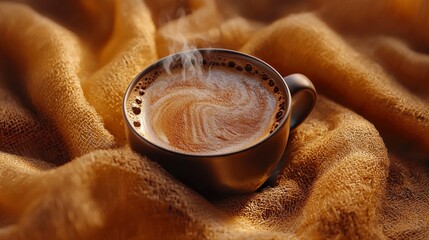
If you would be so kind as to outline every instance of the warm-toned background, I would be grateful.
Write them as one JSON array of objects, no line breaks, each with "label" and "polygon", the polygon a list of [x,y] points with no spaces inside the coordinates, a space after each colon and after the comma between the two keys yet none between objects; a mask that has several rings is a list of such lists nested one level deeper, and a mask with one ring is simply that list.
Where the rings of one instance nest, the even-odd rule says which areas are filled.
[{"label": "warm-toned background", "polygon": [[[187,1],[95,0],[42,0],[38,1],[0,1],[0,239],[327,239],[429,239],[429,0],[306,0],[231,1],[191,0]],[[161,57],[187,47],[221,47],[243,51],[262,58],[285,75],[296,72],[307,74],[321,94],[314,113],[290,137],[286,168],[279,178],[276,186],[264,188],[253,194],[218,200],[206,199],[177,181],[155,163],[129,150],[125,142],[121,109],[122,96],[130,80],[146,66]]]}]

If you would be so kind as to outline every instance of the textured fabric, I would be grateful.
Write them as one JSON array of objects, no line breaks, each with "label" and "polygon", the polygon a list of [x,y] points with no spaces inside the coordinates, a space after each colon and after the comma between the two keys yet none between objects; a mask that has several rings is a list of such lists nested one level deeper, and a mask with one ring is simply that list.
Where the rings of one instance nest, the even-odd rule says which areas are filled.
[{"label": "textured fabric", "polygon": [[[425,0],[354,0],[350,1],[330,0],[284,1],[280,0],[217,0],[162,1],[118,0],[102,1],[72,0],[4,1],[0,2],[0,239],[429,239],[429,2]],[[222,47],[241,51],[257,56],[272,65],[283,75],[298,72],[307,75],[318,89],[319,97],[315,110],[307,120],[290,135],[286,155],[287,162],[275,185],[265,187],[252,194],[220,199],[207,199],[181,183],[155,163],[129,149],[125,139],[121,108],[123,95],[128,84],[137,73],[160,57],[189,47]]]}]

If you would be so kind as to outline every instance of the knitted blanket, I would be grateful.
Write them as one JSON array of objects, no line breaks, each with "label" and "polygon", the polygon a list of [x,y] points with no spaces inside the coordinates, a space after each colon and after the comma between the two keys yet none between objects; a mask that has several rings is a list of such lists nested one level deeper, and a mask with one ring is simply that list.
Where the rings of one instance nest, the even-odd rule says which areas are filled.
[{"label": "knitted blanket", "polygon": [[[0,5],[0,239],[429,239],[429,2],[425,0],[309,0],[303,1],[175,0],[41,1],[2,1]],[[318,89],[319,97],[315,109],[308,119],[291,134],[286,152],[286,166],[274,185],[264,187],[254,193],[218,199],[206,198],[177,180],[155,162],[130,150],[125,139],[122,111],[122,100],[126,87],[139,72],[159,58],[186,48],[219,47],[241,51],[263,59],[285,76],[297,72],[307,75]]]}]

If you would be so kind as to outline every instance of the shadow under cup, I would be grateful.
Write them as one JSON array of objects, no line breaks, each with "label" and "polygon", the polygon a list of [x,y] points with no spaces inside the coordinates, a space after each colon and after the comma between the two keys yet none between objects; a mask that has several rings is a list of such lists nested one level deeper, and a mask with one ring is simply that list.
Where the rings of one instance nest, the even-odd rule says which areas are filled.
[{"label": "shadow under cup", "polygon": [[[231,50],[210,48],[212,49],[200,49],[174,54],[156,62],[141,72],[130,84],[125,94],[123,105],[123,112],[126,125],[126,136],[131,148],[157,162],[169,172],[178,179],[206,196],[215,197],[253,192],[269,179],[274,179],[284,166],[282,155],[285,150],[290,130],[298,126],[309,114],[315,105],[316,97],[316,92],[311,82],[304,75],[294,74],[283,78],[279,73],[266,63],[254,57]],[[233,73],[260,82],[259,86],[263,87],[271,93],[275,100],[275,110],[271,113],[270,122],[267,126],[267,133],[255,142],[242,147],[226,151],[214,152],[185,151],[169,147],[151,139],[146,126],[151,125],[146,118],[143,105],[152,102],[145,98],[152,91],[164,91],[160,88],[151,88],[157,80],[169,78],[173,72],[186,78],[188,69],[195,71],[209,72],[215,69],[226,73]],[[291,109],[292,105],[294,109],[293,115]],[[152,92],[152,96],[158,93]]]}]

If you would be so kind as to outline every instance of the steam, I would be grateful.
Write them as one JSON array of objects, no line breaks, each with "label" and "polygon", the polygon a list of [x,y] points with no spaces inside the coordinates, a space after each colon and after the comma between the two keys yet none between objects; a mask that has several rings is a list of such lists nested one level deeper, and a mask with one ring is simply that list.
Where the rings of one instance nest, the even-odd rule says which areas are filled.
[{"label": "steam", "polygon": [[195,42],[203,42],[207,43],[207,36],[203,36],[202,34],[196,34],[196,30],[202,28],[203,19],[197,19],[202,16],[200,11],[199,14],[192,13],[192,17],[186,14],[185,9],[180,9],[176,12],[178,18],[170,22],[159,31],[160,36],[163,40],[164,45],[164,49],[168,49],[169,56],[163,61],[163,65],[165,72],[171,75],[174,68],[181,69],[182,79],[186,79],[189,75],[196,76],[203,76],[203,56],[197,49]]},{"label": "steam", "polygon": [[166,72],[170,75],[172,75],[172,69],[177,66],[180,70],[181,68],[182,79],[186,79],[188,75],[202,77],[203,75],[203,57],[201,53],[195,48],[193,49],[188,49],[171,56],[167,57],[163,62],[163,66]]}]

